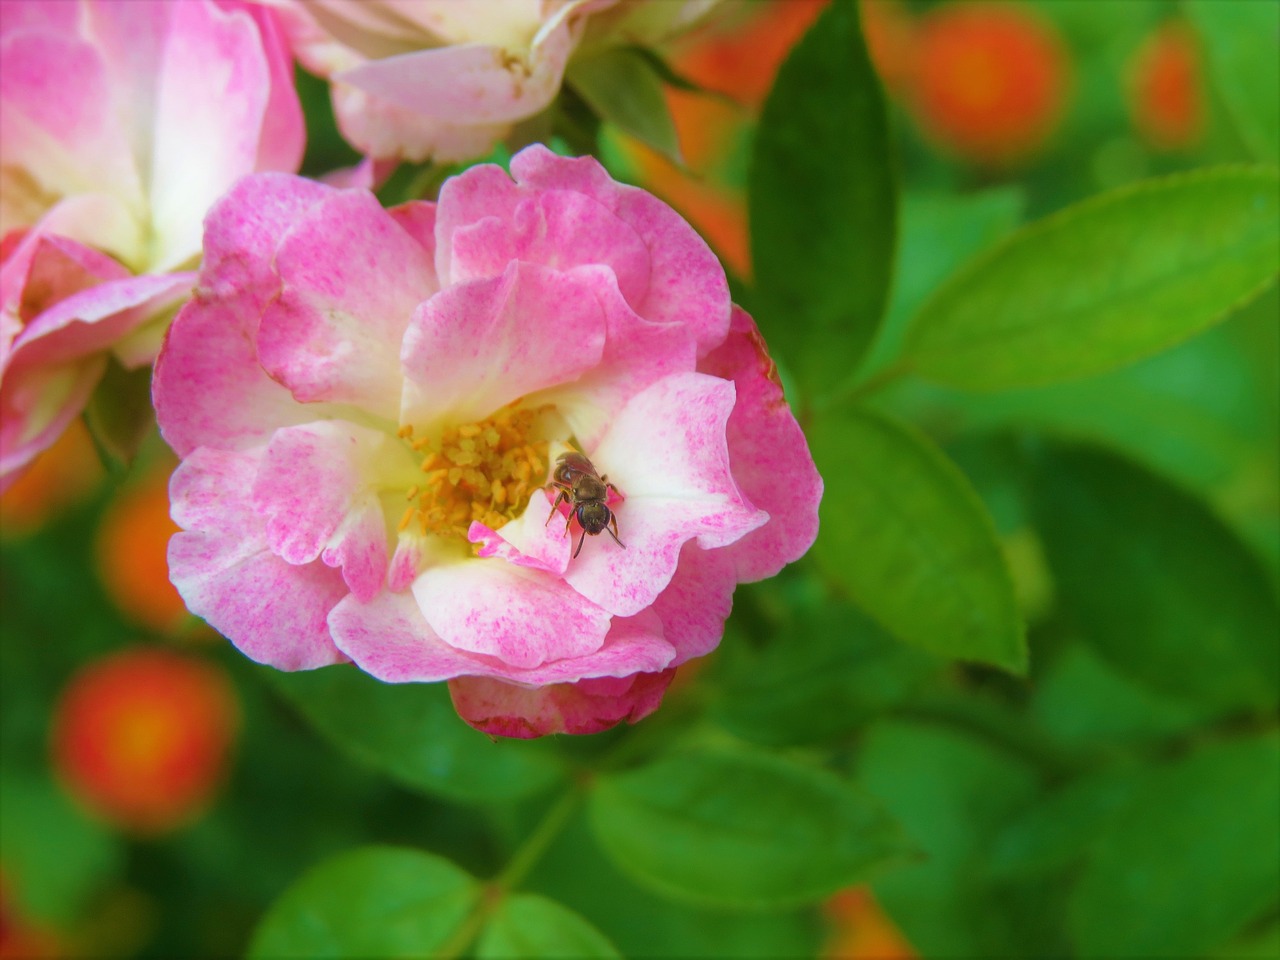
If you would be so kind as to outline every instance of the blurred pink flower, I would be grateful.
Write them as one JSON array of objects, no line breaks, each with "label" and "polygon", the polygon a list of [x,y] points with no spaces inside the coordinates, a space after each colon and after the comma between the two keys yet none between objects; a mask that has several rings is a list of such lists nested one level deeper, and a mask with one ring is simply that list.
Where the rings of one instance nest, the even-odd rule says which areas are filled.
[{"label": "blurred pink flower", "polygon": [[335,114],[344,136],[362,152],[379,159],[458,161],[484,156],[519,122],[546,110],[558,93],[570,58],[623,44],[651,45],[690,26],[720,0],[487,0],[483,3],[431,0],[259,0],[289,13],[287,20],[298,58],[311,72],[331,80]]},{"label": "blurred pink flower", "polygon": [[305,141],[301,114],[293,88],[290,56],[272,11],[235,2],[7,0],[0,5],[0,234],[5,240],[0,292],[0,486],[5,485],[81,411],[112,352],[125,367],[143,366],[153,358],[173,308],[189,290],[200,255],[201,221],[210,206],[239,177],[257,169],[297,169]]},{"label": "blurred pink flower", "polygon": [[[615,183],[593,159],[563,159],[536,145],[513,158],[512,179],[496,166],[477,166],[445,183],[438,204],[415,202],[384,211],[370,194],[277,175],[248,177],[214,208],[207,222],[205,261],[196,298],[177,316],[157,365],[153,394],[163,435],[183,459],[170,488],[174,519],[183,529],[170,544],[170,575],[189,606],[258,662],[293,671],[349,660],[385,682],[449,680],[455,705],[469,723],[492,734],[521,737],[597,731],[655,710],[676,666],[717,646],[737,582],[768,577],[804,553],[816,535],[821,483],[752,319],[730,304],[724,273],[705,244],[674,211],[644,191]],[[552,511],[554,490],[545,487],[557,454],[576,447],[620,492],[612,501],[622,546],[601,535],[571,557],[582,530]]]}]

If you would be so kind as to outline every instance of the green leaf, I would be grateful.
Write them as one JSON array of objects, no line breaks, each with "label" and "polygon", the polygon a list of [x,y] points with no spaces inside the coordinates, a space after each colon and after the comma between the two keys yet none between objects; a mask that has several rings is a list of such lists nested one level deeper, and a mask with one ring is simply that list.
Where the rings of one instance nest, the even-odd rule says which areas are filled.
[{"label": "green leaf", "polygon": [[362,847],[329,860],[304,875],[269,908],[253,935],[248,955],[255,958],[308,957],[416,957],[431,953],[449,941],[479,902],[481,886],[473,877],[445,859],[419,851],[389,847]]},{"label": "green leaf", "polygon": [[1075,939],[1084,955],[1115,957],[1198,956],[1221,944],[1280,900],[1280,737],[1269,735],[1210,745],[1156,772],[1100,837],[1073,895],[1070,916]]},{"label": "green leaf", "polygon": [[968,389],[1002,389],[1043,384],[1095,375],[1171,346],[1219,320],[1270,285],[1280,265],[1280,174],[1267,168],[1221,168],[1148,181],[1095,197],[1018,231],[957,274],[925,303],[907,334],[907,359],[917,373],[936,382]]},{"label": "green leaf", "polygon": [[1262,565],[1203,503],[1144,469],[1103,450],[1084,447],[1055,447],[1045,452],[1037,471],[1033,506],[1060,600],[1087,643],[1112,665],[1156,691],[1219,711],[1273,705],[1280,694],[1280,662],[1276,656],[1280,611]]},{"label": "green leaf", "polygon": [[542,958],[615,958],[621,956],[607,938],[577,913],[554,901],[538,895],[522,894],[506,898],[488,922],[476,946],[476,956],[482,960],[513,957],[517,960],[535,960]]},{"label": "green leaf", "polygon": [[784,63],[764,107],[755,140],[749,176],[749,204],[753,261],[758,285],[758,321],[771,345],[789,364],[808,393],[821,396],[848,378],[870,345],[888,300],[896,233],[897,184],[891,156],[886,108],[879,84],[868,58],[853,0],[836,0],[820,17]]},{"label": "green leaf", "polygon": [[856,602],[900,638],[947,657],[984,662],[1020,673],[1026,666],[1026,648],[1014,590],[990,517],[959,470],[925,439],[900,424],[865,410],[831,410],[815,420],[809,431],[810,445],[825,482],[825,495],[820,508],[821,533],[815,547],[816,558],[830,577],[847,590]]},{"label": "green leaf", "polygon": [[831,601],[814,611],[796,611],[771,637],[767,646],[756,652],[740,642],[732,650],[722,648],[721,660],[727,671],[711,709],[712,716],[735,734],[760,744],[782,745],[823,741],[856,729],[872,718],[906,699],[939,671],[941,662],[919,650],[903,645],[851,605]]},{"label": "green leaf", "polygon": [[320,732],[353,757],[388,774],[405,785],[460,802],[508,800],[529,795],[550,787],[562,774],[561,764],[546,743],[503,740],[496,742],[466,725],[455,713],[445,684],[384,684],[353,667],[337,666],[320,670],[291,673],[268,671],[262,672]]},{"label": "green leaf", "polygon": [[893,721],[875,725],[864,743],[857,771],[866,788],[880,798],[920,845],[924,856],[919,862],[887,874],[873,884],[877,897],[922,957],[975,957],[997,955],[1030,955],[1025,951],[1009,950],[998,925],[1008,921],[1008,906],[993,896],[984,883],[989,841],[1010,818],[1035,796],[1038,781],[1025,765],[983,741],[928,723]]},{"label": "green leaf", "polygon": [[0,780],[0,809],[3,813],[3,828],[0,832],[0,863],[5,873],[6,893],[22,905],[19,913],[42,922],[70,927],[82,919],[82,914],[92,895],[102,889],[121,868],[122,852],[116,840],[106,829],[86,817],[49,781],[6,773]]},{"label": "green leaf", "polygon": [[725,749],[699,749],[668,755],[638,769],[600,777],[590,798],[589,810],[593,829],[602,847],[621,868],[662,893],[695,901],[743,906],[774,906],[812,902],[866,877],[869,872],[908,850],[896,826],[873,800],[833,774],[764,753]]},{"label": "green leaf", "polygon": [[1280,4],[1254,0],[1190,0],[1186,7],[1204,43],[1211,75],[1246,144],[1258,159],[1274,162],[1280,161]]},{"label": "green leaf", "polygon": [[660,78],[650,59],[630,47],[616,47],[583,59],[576,59],[567,71],[566,80],[589,106],[603,119],[609,121],[678,164],[682,162],[675,127],[668,110]]}]

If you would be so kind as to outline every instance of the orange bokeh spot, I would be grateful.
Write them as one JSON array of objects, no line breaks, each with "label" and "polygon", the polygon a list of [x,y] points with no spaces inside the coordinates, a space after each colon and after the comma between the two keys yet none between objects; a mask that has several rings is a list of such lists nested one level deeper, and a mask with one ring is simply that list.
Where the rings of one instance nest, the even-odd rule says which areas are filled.
[{"label": "orange bokeh spot", "polygon": [[85,667],[65,689],[55,712],[52,739],[53,765],[68,792],[98,816],[131,832],[155,835],[191,821],[207,806],[223,777],[238,722],[238,708],[231,685],[219,667],[157,647],[138,647],[105,657]]},{"label": "orange bokeh spot", "polygon": [[81,420],[75,420],[50,448],[37,457],[28,470],[19,476],[0,498],[0,529],[6,537],[19,536],[34,531],[59,511],[82,501],[92,493],[104,478],[105,472],[87,429]]},{"label": "orange bokeh spot", "polygon": [[167,550],[169,539],[180,528],[170,519],[167,483],[175,462],[167,456],[137,481],[122,489],[105,511],[98,530],[96,542],[97,568],[109,595],[120,609],[136,622],[159,632],[170,632],[183,621],[186,611],[182,599],[168,579]]},{"label": "orange bokeh spot", "polygon": [[1196,36],[1185,22],[1174,20],[1161,25],[1137,50],[1129,64],[1127,89],[1130,112],[1139,135],[1153,148],[1170,151],[1185,149],[1198,144],[1204,132],[1205,110],[1200,53]]},{"label": "orange bokeh spot", "polygon": [[915,22],[900,0],[861,0],[862,25],[869,54],[877,72],[888,89],[895,92],[905,91],[909,86],[915,70],[916,44]]},{"label": "orange bokeh spot", "polygon": [[965,3],[937,7],[919,19],[916,38],[915,69],[909,98],[914,116],[925,135],[943,149],[962,158],[997,166],[1024,160],[1042,148],[1061,120],[1069,83],[1069,59],[1054,27],[1032,11],[1009,4]]},{"label": "orange bokeh spot", "polygon": [[822,960],[915,960],[917,955],[903,935],[883,912],[867,887],[856,887],[842,890],[827,901],[825,911],[833,926],[832,934],[821,953]]}]

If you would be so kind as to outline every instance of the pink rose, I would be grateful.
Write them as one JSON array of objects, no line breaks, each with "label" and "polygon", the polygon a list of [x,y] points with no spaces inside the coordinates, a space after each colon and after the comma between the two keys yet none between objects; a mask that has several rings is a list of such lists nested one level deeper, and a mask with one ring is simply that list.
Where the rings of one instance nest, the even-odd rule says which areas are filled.
[{"label": "pink rose", "polygon": [[[445,183],[438,204],[417,202],[384,211],[370,194],[277,175],[248,177],[215,206],[207,222],[204,265],[196,297],[176,318],[157,364],[153,395],[163,435],[183,459],[171,485],[173,517],[182,529],[170,545],[171,576],[188,605],[255,660],[291,671],[348,660],[385,682],[447,681],[466,722],[492,734],[521,737],[598,731],[655,710],[676,666],[717,646],[737,582],[768,577],[804,553],[816,535],[821,483],[752,320],[730,304],[723,270],[690,227],[656,197],[613,181],[592,159],[565,159],[534,145],[513,158],[513,181],[498,166],[478,166]],[[582,452],[618,491],[606,497],[623,547],[605,533],[572,555],[584,531],[548,482],[559,453]]]},{"label": "pink rose", "polygon": [[0,7],[0,236],[4,236],[4,259],[0,274],[0,487],[8,482],[77,415],[102,374],[109,352],[129,368],[151,362],[173,309],[191,287],[201,248],[201,222],[208,208],[238,177],[258,169],[297,169],[305,136],[287,47],[270,10],[231,2],[141,2],[4,0]]},{"label": "pink rose", "polygon": [[261,0],[287,12],[297,58],[314,74],[331,79],[334,109],[342,134],[360,150],[378,159],[457,161],[485,156],[515,125],[545,110],[559,92],[570,58],[624,44],[652,44],[691,25],[719,0],[486,0],[482,3],[456,0],[360,0]]}]

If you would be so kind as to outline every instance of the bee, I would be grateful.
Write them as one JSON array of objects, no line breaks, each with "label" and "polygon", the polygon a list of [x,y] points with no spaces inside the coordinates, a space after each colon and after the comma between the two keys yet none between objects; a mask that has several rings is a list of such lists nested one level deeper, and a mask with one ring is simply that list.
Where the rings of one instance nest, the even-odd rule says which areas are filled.
[{"label": "bee", "polygon": [[[606,530],[619,546],[625,548],[618,536],[616,519],[606,502],[610,492],[617,494],[617,488],[607,481],[607,476],[597,474],[596,468],[586,456],[573,450],[558,457],[550,484],[558,491],[552,510],[552,516],[563,501],[571,506],[563,533],[567,534],[572,520],[576,518],[584,531],[572,556],[576,559],[588,534],[594,536]],[[544,526],[552,519],[550,514]]]}]

